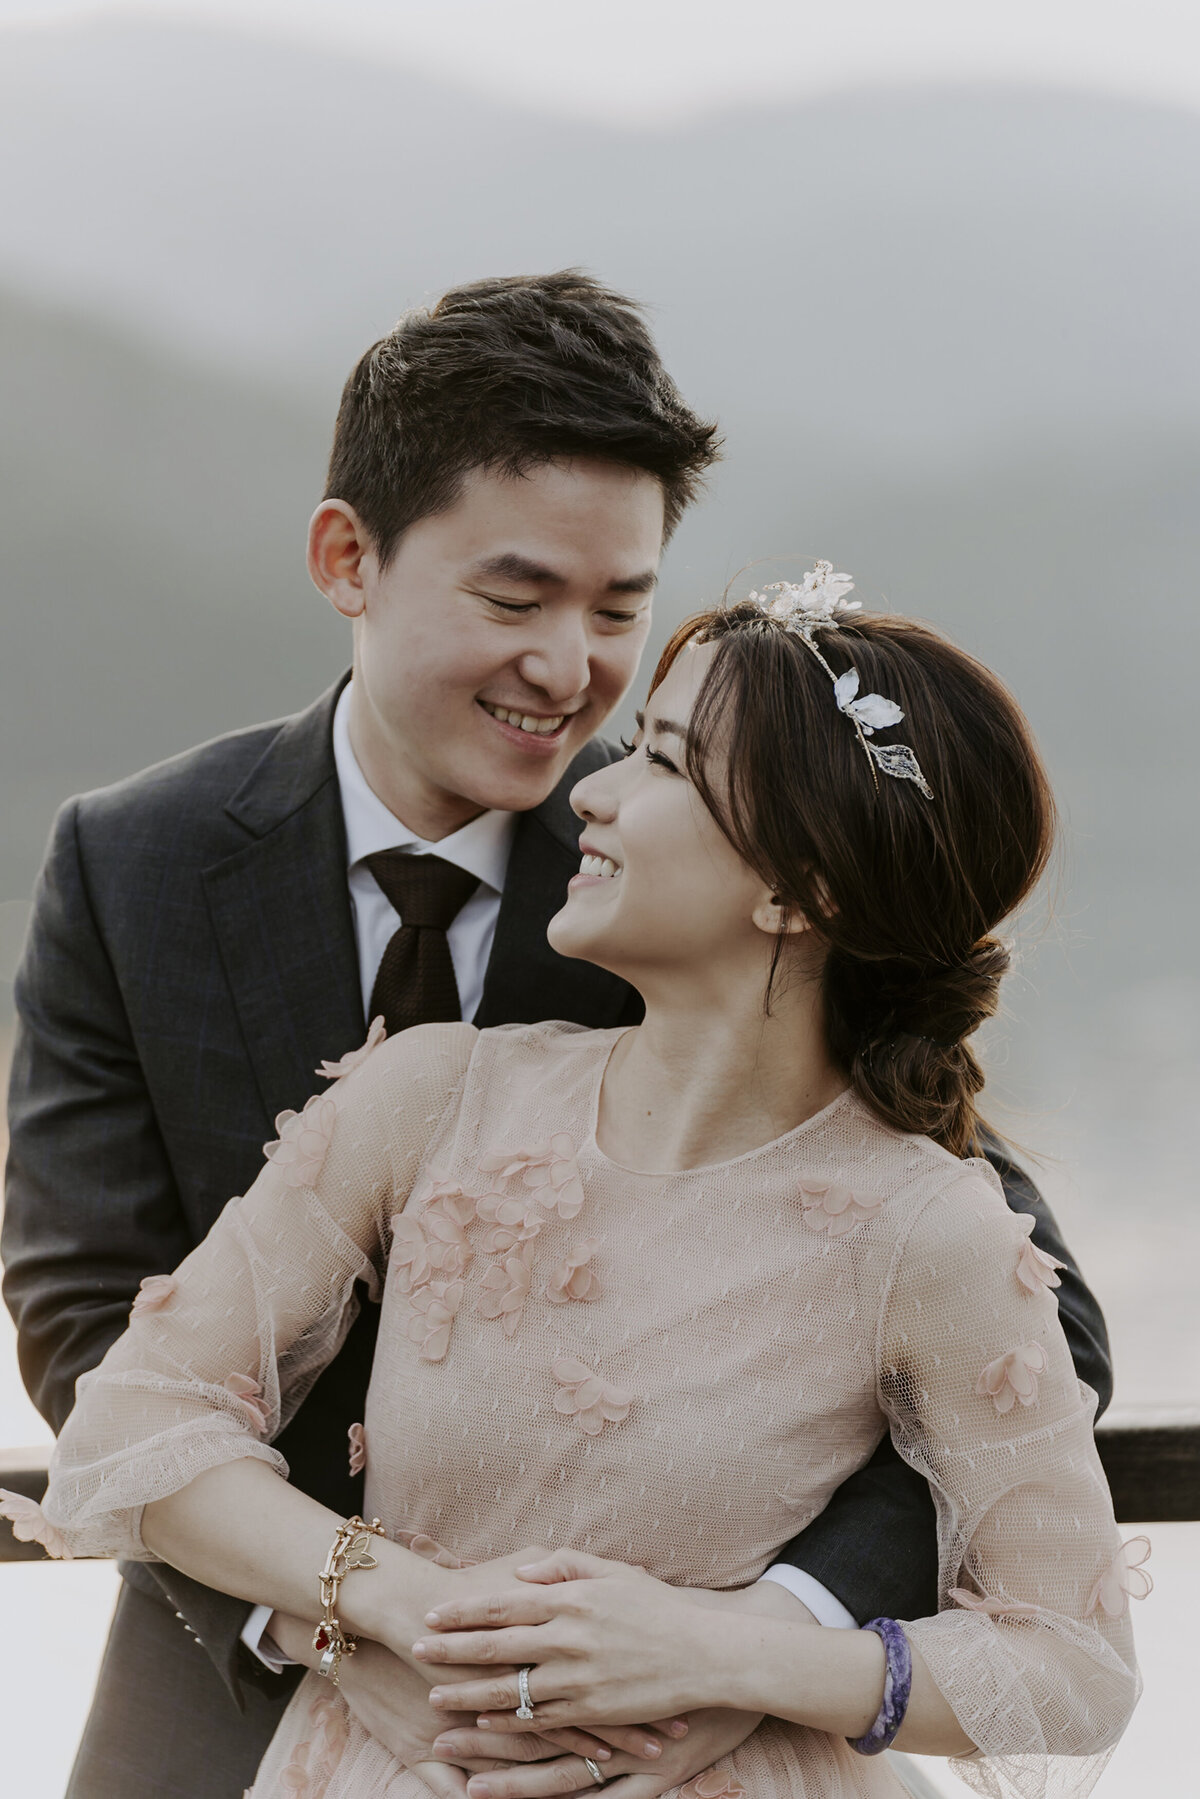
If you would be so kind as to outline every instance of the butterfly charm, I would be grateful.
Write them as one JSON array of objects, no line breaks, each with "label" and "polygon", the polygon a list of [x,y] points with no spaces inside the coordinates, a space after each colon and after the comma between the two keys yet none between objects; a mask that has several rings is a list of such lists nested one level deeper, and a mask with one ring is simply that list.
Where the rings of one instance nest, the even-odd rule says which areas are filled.
[{"label": "butterfly charm", "polygon": [[340,1565],[337,1571],[340,1578],[354,1569],[372,1569],[378,1566],[377,1560],[370,1550],[372,1532],[365,1530],[355,1534],[347,1543],[338,1559]]}]

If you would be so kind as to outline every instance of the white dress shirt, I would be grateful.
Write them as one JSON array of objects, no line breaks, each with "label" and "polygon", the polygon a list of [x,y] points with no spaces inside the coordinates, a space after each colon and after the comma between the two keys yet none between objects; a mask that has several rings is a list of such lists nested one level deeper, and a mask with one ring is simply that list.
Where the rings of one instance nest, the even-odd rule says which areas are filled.
[{"label": "white dress shirt", "polygon": [[365,858],[383,850],[401,849],[415,855],[433,854],[476,876],[481,883],[448,928],[447,938],[459,993],[462,1018],[470,1021],[478,1010],[498,916],[517,817],[513,812],[487,811],[435,844],[419,838],[395,816],[367,783],[349,738],[350,683],[339,696],[333,720],[333,751],[346,829],[348,880],[365,1017],[383,954],[402,921],[365,864]]},{"label": "white dress shirt", "polygon": [[[415,854],[434,854],[477,876],[481,884],[448,928],[447,937],[459,993],[462,1018],[471,1020],[478,1009],[494,937],[517,818],[517,814],[490,810],[435,844],[418,838],[389,809],[368,784],[349,740],[350,682],[338,698],[333,720],[332,745],[346,831],[348,882],[365,1016],[384,951],[402,922],[363,860],[378,851],[400,848]],[[789,1588],[823,1624],[854,1628],[856,1623],[844,1606],[811,1576],[788,1564],[775,1564],[763,1577]],[[273,1608],[256,1605],[241,1633],[243,1643],[275,1673],[289,1664],[265,1632]]]}]

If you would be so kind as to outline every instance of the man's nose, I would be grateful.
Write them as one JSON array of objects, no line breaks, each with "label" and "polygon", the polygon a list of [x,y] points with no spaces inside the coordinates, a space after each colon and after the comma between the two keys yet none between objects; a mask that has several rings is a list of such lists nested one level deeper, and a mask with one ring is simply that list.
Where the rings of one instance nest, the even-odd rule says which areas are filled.
[{"label": "man's nose", "polygon": [[587,690],[590,678],[590,656],[587,630],[581,621],[565,620],[548,630],[522,654],[518,661],[519,672],[525,681],[541,690],[554,703],[565,703]]}]

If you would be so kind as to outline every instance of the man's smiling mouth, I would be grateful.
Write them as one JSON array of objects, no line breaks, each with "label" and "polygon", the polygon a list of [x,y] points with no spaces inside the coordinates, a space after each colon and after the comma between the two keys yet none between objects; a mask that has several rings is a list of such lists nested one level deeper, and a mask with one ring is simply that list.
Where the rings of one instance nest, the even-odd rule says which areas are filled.
[{"label": "man's smiling mouth", "polygon": [[532,735],[549,735],[558,731],[564,723],[567,715],[562,714],[543,717],[518,712],[480,699],[479,704],[492,716],[500,722],[508,724]]}]

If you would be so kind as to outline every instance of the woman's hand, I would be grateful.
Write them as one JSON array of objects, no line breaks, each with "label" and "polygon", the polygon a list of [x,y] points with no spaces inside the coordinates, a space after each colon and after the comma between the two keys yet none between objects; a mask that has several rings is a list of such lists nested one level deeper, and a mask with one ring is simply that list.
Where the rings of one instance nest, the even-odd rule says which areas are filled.
[{"label": "woman's hand", "polygon": [[[627,1565],[566,1551],[537,1563],[517,1567],[523,1586],[438,1604],[427,1616],[428,1633],[410,1650],[415,1662],[435,1668],[454,1667],[453,1685],[442,1678],[429,1696],[434,1706],[481,1712],[480,1728],[500,1732],[634,1722],[649,1716],[659,1718],[719,1704],[724,1697],[721,1674],[724,1628],[715,1596],[669,1586]],[[529,1688],[537,1717],[530,1724],[514,1716],[519,1701],[516,1675],[507,1670],[530,1665]],[[485,1679],[477,1678],[480,1665],[497,1669]]]},{"label": "woman's hand", "polygon": [[[340,1693],[353,1717],[400,1762],[417,1774],[442,1799],[453,1799],[464,1792],[468,1773],[512,1766],[518,1778],[506,1788],[512,1799],[536,1799],[569,1766],[572,1773],[582,1768],[585,1782],[592,1783],[580,1757],[589,1756],[603,1765],[613,1758],[613,1747],[606,1741],[572,1728],[549,1736],[481,1736],[474,1731],[475,1715],[467,1712],[451,1719],[430,1710],[426,1680],[379,1643],[362,1638],[355,1653],[342,1661]],[[308,1622],[275,1612],[270,1625],[272,1637],[287,1658],[313,1669],[320,1658],[312,1646],[312,1626]],[[463,1742],[462,1752],[448,1754],[433,1745],[434,1732],[449,1728]],[[623,1731],[637,1760],[651,1733]],[[653,1755],[660,1756],[665,1740],[655,1735]],[[531,1787],[528,1782],[532,1763],[540,1764]]]}]

